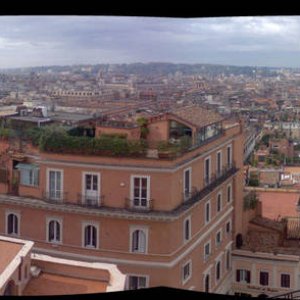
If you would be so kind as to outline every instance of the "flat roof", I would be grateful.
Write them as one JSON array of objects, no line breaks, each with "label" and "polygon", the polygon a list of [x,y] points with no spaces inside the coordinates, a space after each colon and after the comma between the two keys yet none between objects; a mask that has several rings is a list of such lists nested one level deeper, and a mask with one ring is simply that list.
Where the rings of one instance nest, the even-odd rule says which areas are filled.
[{"label": "flat roof", "polygon": [[32,296],[59,295],[84,294],[93,293],[97,293],[106,292],[108,283],[99,281],[82,279],[72,277],[53,274],[47,273],[42,272],[39,276],[35,278],[33,276],[23,292],[23,296]]},{"label": "flat roof", "polygon": [[73,121],[83,121],[95,119],[96,118],[92,115],[86,114],[73,113],[67,112],[56,112],[52,113],[50,112],[49,111],[48,116],[52,120],[60,121],[64,120]]},{"label": "flat roof", "polygon": [[38,117],[30,116],[14,116],[16,117],[12,117],[9,119],[16,120],[21,120],[21,121],[37,123],[40,122],[40,123],[51,122],[51,119],[49,118]]},{"label": "flat roof", "polygon": [[276,220],[280,219],[284,217],[298,217],[299,213],[297,210],[297,206],[299,198],[299,192],[283,192],[279,191],[275,192],[263,191],[258,191],[257,194],[259,199],[262,203],[262,213],[263,217],[270,218],[268,219]]},{"label": "flat roof", "polygon": [[12,261],[17,255],[24,245],[24,244],[0,240],[0,278],[1,276],[1,275]]}]

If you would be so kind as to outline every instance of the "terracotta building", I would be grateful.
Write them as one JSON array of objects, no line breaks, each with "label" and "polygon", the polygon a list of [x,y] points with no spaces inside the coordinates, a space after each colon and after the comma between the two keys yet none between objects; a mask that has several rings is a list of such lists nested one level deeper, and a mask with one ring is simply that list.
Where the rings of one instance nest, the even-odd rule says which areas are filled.
[{"label": "terracotta building", "polygon": [[[128,155],[89,155],[73,153],[40,151],[32,146],[21,149],[12,149],[9,141],[1,141],[0,196],[0,234],[17,237],[34,241],[33,252],[68,259],[76,259],[89,262],[103,262],[116,264],[122,273],[127,274],[127,289],[161,286],[222,293],[230,293],[232,276],[231,253],[237,233],[245,234],[246,229],[240,213],[243,203],[243,132],[241,123],[225,124],[218,114],[196,106],[190,106],[149,118],[147,126],[147,141],[149,146],[146,152],[136,157]],[[128,140],[138,137],[136,126],[123,127],[115,122],[96,127],[96,133],[128,133]],[[176,148],[182,137],[191,139],[189,147],[168,155],[160,155],[161,149],[155,147],[163,141],[168,144],[169,150]]]}]

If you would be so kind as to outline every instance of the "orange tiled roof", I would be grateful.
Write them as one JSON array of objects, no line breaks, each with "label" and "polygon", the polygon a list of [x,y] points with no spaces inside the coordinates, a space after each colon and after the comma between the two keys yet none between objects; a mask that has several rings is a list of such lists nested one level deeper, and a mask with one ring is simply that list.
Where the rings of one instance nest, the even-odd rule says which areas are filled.
[{"label": "orange tiled roof", "polygon": [[26,287],[23,293],[24,296],[39,295],[37,296],[50,295],[63,295],[80,294],[97,293],[106,292],[107,287],[107,283],[98,281],[82,279],[59,275],[45,273],[41,273],[37,278],[32,278]]},{"label": "orange tiled roof", "polygon": [[0,277],[1,275],[1,274],[10,263],[15,257],[24,245],[22,244],[15,243],[6,241],[0,241]]},{"label": "orange tiled roof", "polygon": [[197,105],[190,105],[192,106],[182,107],[171,111],[171,115],[172,114],[190,123],[199,128],[200,128],[213,123],[218,122],[224,119],[221,115],[213,111],[205,109]]},{"label": "orange tiled roof", "polygon": [[299,216],[299,212],[295,209],[299,199],[299,193],[295,192],[258,192],[259,199],[262,203],[262,216],[271,219],[279,219],[283,217],[294,216]]}]

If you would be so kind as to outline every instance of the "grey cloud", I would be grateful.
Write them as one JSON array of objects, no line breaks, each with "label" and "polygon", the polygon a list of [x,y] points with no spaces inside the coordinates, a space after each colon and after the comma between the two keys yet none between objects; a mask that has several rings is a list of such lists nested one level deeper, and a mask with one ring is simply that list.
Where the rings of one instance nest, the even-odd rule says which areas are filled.
[{"label": "grey cloud", "polygon": [[18,17],[5,16],[0,18],[0,67],[12,67],[36,65],[90,63],[117,63],[159,61],[198,63],[217,63],[247,65],[281,65],[292,66],[298,61],[294,59],[300,50],[299,36],[300,32],[300,17],[245,17],[223,18],[195,18],[189,19],[128,17],[80,16],[22,16]]}]

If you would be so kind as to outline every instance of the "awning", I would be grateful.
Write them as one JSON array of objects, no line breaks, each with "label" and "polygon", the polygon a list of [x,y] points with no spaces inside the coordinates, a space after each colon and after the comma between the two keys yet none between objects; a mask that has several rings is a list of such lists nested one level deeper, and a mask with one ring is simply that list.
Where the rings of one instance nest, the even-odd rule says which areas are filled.
[{"label": "awning", "polygon": [[21,169],[30,170],[39,168],[39,166],[34,164],[30,164],[20,163],[16,165],[17,170],[18,169]]}]

